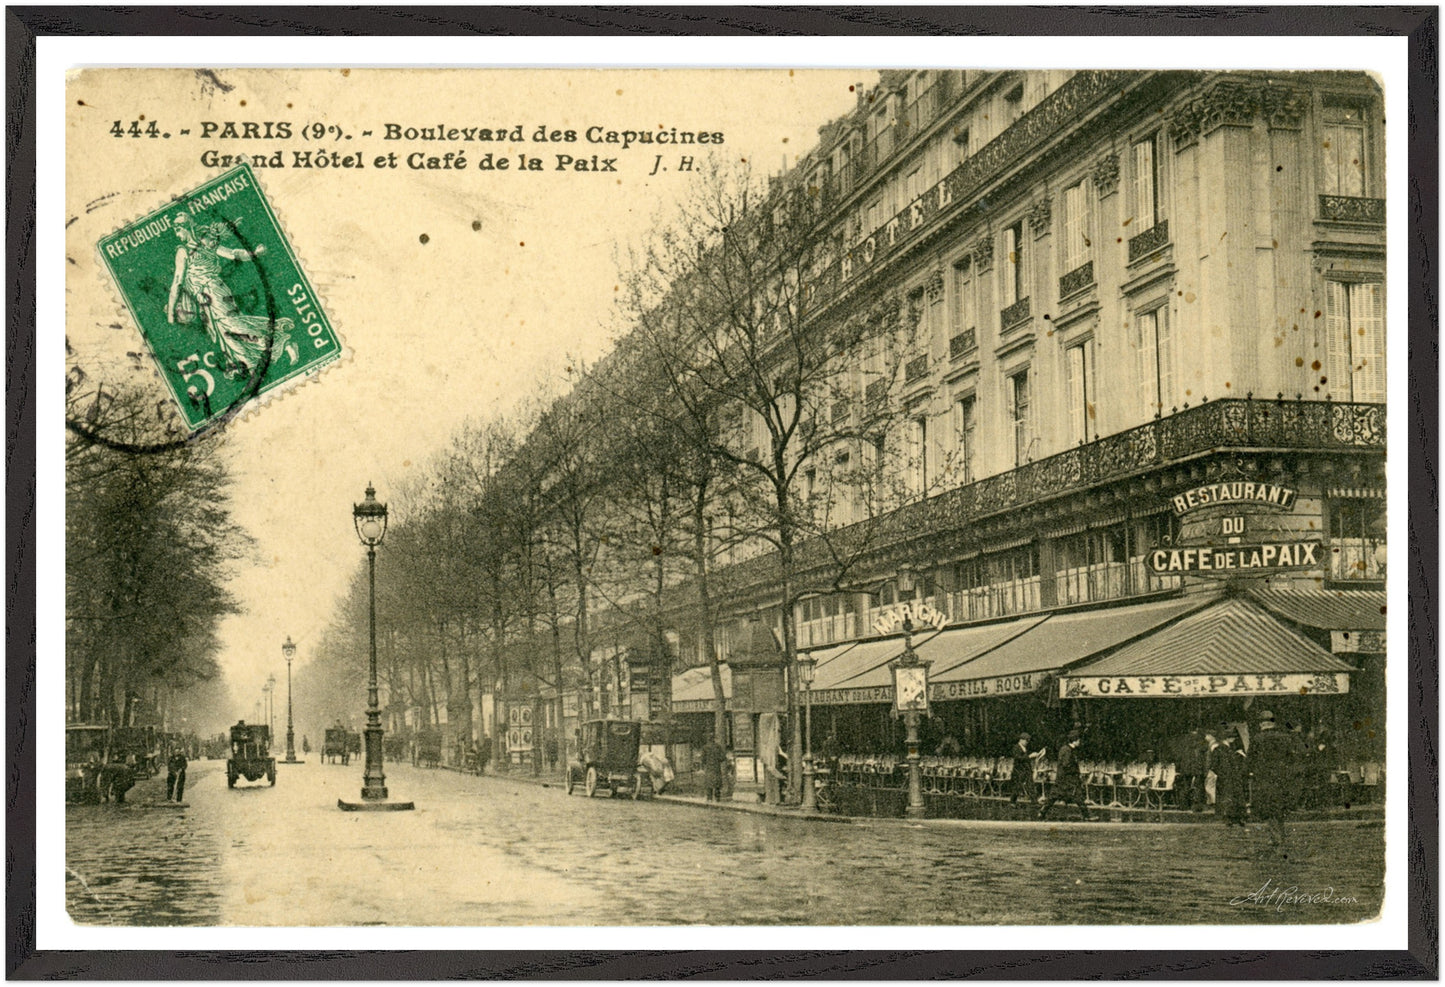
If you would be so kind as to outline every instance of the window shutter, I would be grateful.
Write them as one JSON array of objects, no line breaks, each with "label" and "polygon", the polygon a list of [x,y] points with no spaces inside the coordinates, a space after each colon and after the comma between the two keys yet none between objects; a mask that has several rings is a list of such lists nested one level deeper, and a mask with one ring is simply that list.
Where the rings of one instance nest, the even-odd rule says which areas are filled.
[{"label": "window shutter", "polygon": [[1003,278],[1003,292],[1004,308],[1019,300],[1016,292],[1017,278],[1016,266],[1021,259],[1019,253],[1021,246],[1014,227],[1004,230],[1005,263],[999,265]]},{"label": "window shutter", "polygon": [[1159,375],[1156,351],[1156,313],[1136,313],[1135,321],[1137,333],[1136,348],[1139,355],[1139,379],[1144,385],[1143,394],[1146,406],[1146,419],[1152,417],[1157,412],[1162,413],[1162,397],[1159,391]]},{"label": "window shutter", "polygon": [[1365,402],[1383,402],[1385,398],[1384,323],[1381,285],[1377,283],[1363,283],[1350,286],[1350,301],[1351,323],[1350,340],[1353,357],[1353,400]]},{"label": "window shutter", "polygon": [[1067,352],[1067,389],[1069,408],[1070,439],[1074,445],[1087,441],[1086,428],[1084,385],[1084,347],[1080,345],[1069,348]]},{"label": "window shutter", "polygon": [[1155,223],[1154,178],[1154,150],[1152,138],[1138,143],[1134,145],[1134,172],[1133,223],[1135,235],[1152,228]]},{"label": "window shutter", "polygon": [[1337,400],[1354,401],[1349,316],[1348,286],[1338,281],[1326,281],[1326,330],[1328,338],[1329,368],[1328,394]]},{"label": "window shutter", "polygon": [[1166,306],[1155,310],[1155,321],[1158,350],[1160,406],[1172,406],[1176,400],[1175,372],[1173,339]]}]

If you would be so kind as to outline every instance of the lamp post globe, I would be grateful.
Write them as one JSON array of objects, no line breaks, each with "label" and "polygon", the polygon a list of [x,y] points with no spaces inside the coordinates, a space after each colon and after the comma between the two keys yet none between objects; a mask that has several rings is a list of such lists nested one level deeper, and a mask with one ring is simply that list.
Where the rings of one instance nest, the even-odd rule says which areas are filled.
[{"label": "lamp post globe", "polygon": [[282,646],[282,650],[287,666],[287,685],[288,691],[287,712],[286,757],[284,763],[292,764],[299,763],[295,756],[294,732],[292,702],[292,684],[291,673],[292,663],[296,650],[296,646],[288,636]]},{"label": "lamp post globe", "polygon": [[364,749],[365,765],[360,804],[337,801],[341,809],[413,809],[413,802],[389,802],[383,767],[383,730],[380,716],[377,669],[375,588],[375,564],[376,548],[383,542],[387,527],[388,513],[386,505],[376,500],[374,487],[368,482],[363,501],[353,506],[353,521],[358,538],[367,549],[369,582],[369,664],[367,722],[364,732]]},{"label": "lamp post globe", "polygon": [[805,747],[802,770],[803,789],[802,793],[801,810],[808,813],[817,812],[817,806],[815,784],[815,769],[811,748],[811,691],[816,669],[816,659],[809,655],[800,655],[797,660],[799,678],[804,690],[805,713],[804,732]]}]

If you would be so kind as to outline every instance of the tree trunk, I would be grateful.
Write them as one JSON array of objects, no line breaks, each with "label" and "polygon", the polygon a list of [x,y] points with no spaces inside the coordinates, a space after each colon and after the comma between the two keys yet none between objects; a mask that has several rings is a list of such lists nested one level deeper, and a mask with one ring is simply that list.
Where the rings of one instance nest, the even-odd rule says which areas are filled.
[{"label": "tree trunk", "polygon": [[714,736],[717,743],[726,749],[727,728],[726,721],[726,698],[716,644],[716,633],[710,597],[706,512],[706,489],[699,486],[693,505],[694,531],[694,561],[698,592],[699,617],[701,622],[700,631],[704,653],[710,670],[714,697]]}]

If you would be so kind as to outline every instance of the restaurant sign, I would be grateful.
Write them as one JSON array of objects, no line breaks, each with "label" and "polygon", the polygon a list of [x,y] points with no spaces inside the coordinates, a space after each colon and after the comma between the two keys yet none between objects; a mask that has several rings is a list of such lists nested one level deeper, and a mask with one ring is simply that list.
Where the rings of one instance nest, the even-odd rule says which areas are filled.
[{"label": "restaurant sign", "polygon": [[1234,544],[1222,547],[1158,549],[1148,555],[1150,569],[1157,574],[1178,573],[1215,574],[1228,575],[1248,571],[1255,575],[1260,571],[1321,566],[1322,543],[1318,541],[1291,541],[1254,544]]},{"label": "restaurant sign", "polygon": [[1194,488],[1172,497],[1172,504],[1177,516],[1198,508],[1220,505],[1235,506],[1263,506],[1287,510],[1293,507],[1297,494],[1294,489],[1275,484],[1250,482],[1229,482],[1206,485]]},{"label": "restaurant sign", "polygon": [[1044,673],[1038,672],[1024,673],[946,682],[933,682],[930,687],[930,697],[937,701],[1032,693],[1042,684]]},{"label": "restaurant sign", "polygon": [[920,602],[905,602],[889,609],[878,616],[871,625],[876,635],[886,635],[902,628],[905,620],[911,621],[912,628],[916,630],[926,626],[940,631],[948,622],[947,616],[930,605]]},{"label": "restaurant sign", "polygon": [[1348,672],[1295,674],[1265,673],[1198,675],[1113,676],[1071,676],[1060,679],[1060,697],[1066,699],[1089,698],[1223,697],[1294,694],[1298,695],[1347,693],[1349,688]]}]

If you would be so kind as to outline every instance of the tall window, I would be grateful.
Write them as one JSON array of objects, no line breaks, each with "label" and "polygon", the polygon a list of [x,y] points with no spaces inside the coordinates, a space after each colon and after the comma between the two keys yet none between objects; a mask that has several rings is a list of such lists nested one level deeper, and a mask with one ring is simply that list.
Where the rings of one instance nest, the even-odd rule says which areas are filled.
[{"label": "tall window", "polygon": [[1374,282],[1348,284],[1330,280],[1327,284],[1327,330],[1329,337],[1330,364],[1327,385],[1329,395],[1336,399],[1359,402],[1381,402],[1385,401],[1384,328],[1382,284]]},{"label": "tall window", "polygon": [[1089,261],[1092,237],[1091,224],[1092,217],[1087,192],[1087,182],[1082,181],[1066,189],[1063,196],[1063,240],[1062,247],[1064,254],[1062,268],[1065,273],[1074,271]]},{"label": "tall window", "polygon": [[1030,394],[1028,370],[1024,369],[1008,377],[1006,381],[1007,406],[1009,418],[1012,423],[1014,439],[1014,466],[1020,466],[1029,461],[1031,436],[1030,417]]},{"label": "tall window", "polygon": [[1158,416],[1167,413],[1175,401],[1174,345],[1166,306],[1161,306],[1153,310],[1134,315],[1137,329],[1136,348],[1140,358],[1139,376],[1146,402],[1146,412]]},{"label": "tall window", "polygon": [[1087,340],[1066,350],[1070,438],[1072,444],[1087,443],[1098,436],[1095,414],[1095,401],[1093,341]]},{"label": "tall window", "polygon": [[1324,186],[1322,190],[1325,194],[1358,197],[1366,196],[1365,116],[1359,107],[1326,105],[1324,109],[1325,117],[1323,149],[1323,174]]},{"label": "tall window", "polygon": [[973,467],[975,443],[975,395],[968,395],[958,400],[954,406],[955,456],[955,470],[961,483],[971,483],[974,479]]},{"label": "tall window", "polygon": [[1022,220],[1004,230],[1005,262],[1002,266],[1003,307],[1008,307],[1028,295],[1027,286],[1027,261],[1024,230],[1024,224]]},{"label": "tall window", "polygon": [[1154,136],[1147,138],[1134,144],[1132,150],[1131,214],[1133,219],[1132,230],[1136,235],[1154,227],[1158,221],[1157,182],[1157,167]]},{"label": "tall window", "polygon": [[971,258],[965,257],[954,266],[953,317],[951,331],[955,335],[974,328],[977,323],[975,286]]},{"label": "tall window", "polygon": [[928,482],[928,425],[926,416],[920,415],[909,422],[908,477],[908,487],[910,494],[920,497],[926,494]]},{"label": "tall window", "polygon": [[1385,546],[1386,537],[1384,500],[1353,498],[1331,500],[1329,504],[1331,577],[1340,580],[1379,580],[1385,578],[1386,561]]}]

